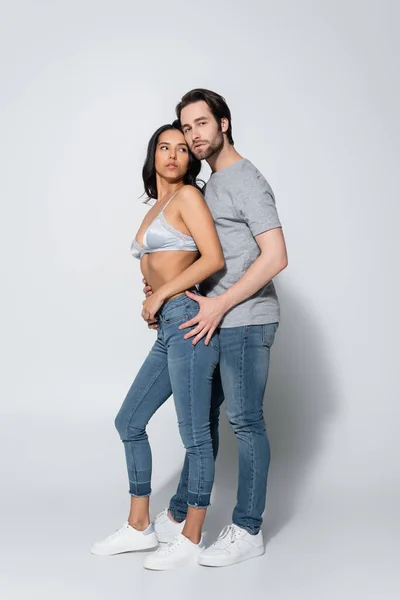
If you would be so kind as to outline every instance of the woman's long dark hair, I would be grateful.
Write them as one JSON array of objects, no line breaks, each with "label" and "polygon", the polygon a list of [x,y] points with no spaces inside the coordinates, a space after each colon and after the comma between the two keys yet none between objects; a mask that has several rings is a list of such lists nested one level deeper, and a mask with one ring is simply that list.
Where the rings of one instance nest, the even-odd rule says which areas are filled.
[{"label": "woman's long dark hair", "polygon": [[[148,145],[146,159],[143,167],[142,174],[145,192],[149,198],[157,199],[156,171],[155,166],[155,153],[159,137],[164,132],[170,130],[181,130],[180,124],[178,120],[176,120],[171,124],[166,124],[157,129],[151,137]],[[204,181],[196,179],[201,169],[201,161],[195,158],[188,148],[189,158],[188,168],[183,180],[185,184],[193,186],[202,191],[204,185]]]}]

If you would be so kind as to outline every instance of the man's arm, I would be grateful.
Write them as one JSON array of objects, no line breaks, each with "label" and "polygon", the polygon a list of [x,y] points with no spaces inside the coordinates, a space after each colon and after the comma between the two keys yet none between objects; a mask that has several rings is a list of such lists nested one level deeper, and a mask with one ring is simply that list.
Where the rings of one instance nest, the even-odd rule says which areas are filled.
[{"label": "man's arm", "polygon": [[194,337],[193,344],[197,343],[203,336],[207,334],[205,342],[207,344],[226,312],[238,304],[249,298],[262,288],[287,266],[288,261],[285,241],[281,227],[262,232],[255,237],[261,253],[238,281],[222,294],[214,298],[205,298],[186,292],[188,296],[197,301],[200,307],[198,315],[193,319],[178,327],[182,329],[197,325],[193,330],[185,335],[185,339]]},{"label": "man's arm", "polygon": [[285,242],[275,202],[273,191],[262,174],[256,171],[249,177],[239,192],[234,198],[234,204],[239,217],[243,219],[249,228],[260,249],[260,254],[238,281],[221,295],[226,305],[228,310],[252,296],[287,266],[287,255]]},{"label": "man's arm", "polygon": [[255,237],[261,252],[259,256],[251,265],[238,281],[222,294],[219,297],[226,308],[225,312],[252,296],[276,276],[280,272],[287,267],[288,262],[286,246],[282,230],[281,228],[276,228],[260,234]]}]

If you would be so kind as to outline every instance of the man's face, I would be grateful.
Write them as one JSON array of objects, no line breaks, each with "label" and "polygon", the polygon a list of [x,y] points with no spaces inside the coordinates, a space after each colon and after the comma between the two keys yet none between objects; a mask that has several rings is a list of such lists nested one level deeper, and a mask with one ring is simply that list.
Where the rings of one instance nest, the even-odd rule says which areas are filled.
[{"label": "man's face", "polygon": [[222,148],[224,143],[223,134],[216,121],[210,109],[205,101],[199,101],[188,105],[182,109],[180,119],[186,142],[194,155],[198,160],[208,159]]}]

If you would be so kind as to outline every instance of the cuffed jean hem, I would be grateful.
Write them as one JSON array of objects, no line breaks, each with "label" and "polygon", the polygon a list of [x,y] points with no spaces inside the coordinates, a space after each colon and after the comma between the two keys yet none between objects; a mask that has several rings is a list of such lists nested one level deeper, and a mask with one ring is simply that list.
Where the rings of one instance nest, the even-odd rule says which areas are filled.
[{"label": "cuffed jean hem", "polygon": [[176,522],[181,523],[186,520],[187,516],[187,510],[189,506],[193,508],[208,508],[211,506],[210,499],[211,494],[204,495],[200,498],[197,494],[192,494],[192,498],[190,498],[195,500],[192,502],[189,500],[187,504],[182,505],[178,506],[172,506],[170,505],[168,509],[172,517]]},{"label": "cuffed jean hem", "polygon": [[188,503],[188,507],[196,508],[201,509],[206,509],[210,507],[212,505],[209,503],[206,505],[192,504]]},{"label": "cuffed jean hem", "polygon": [[240,528],[245,530],[247,532],[252,535],[257,535],[259,532],[261,528],[259,527],[254,529],[254,528],[249,527],[233,522],[233,524]]},{"label": "cuffed jean hem", "polygon": [[150,482],[140,483],[138,483],[130,481],[129,483],[130,483],[129,493],[131,496],[140,497],[145,497],[150,496],[152,491],[150,486]]},{"label": "cuffed jean hem", "polygon": [[186,520],[187,512],[187,505],[188,507],[187,503],[185,506],[185,510],[178,509],[177,511],[169,505],[169,511],[171,515],[176,522],[181,523]]},{"label": "cuffed jean hem", "polygon": [[188,494],[188,498],[187,505],[194,508],[208,508],[210,505],[210,498],[211,494],[199,494],[193,493],[189,491]]},{"label": "cuffed jean hem", "polygon": [[150,493],[142,494],[137,494],[130,492],[129,493],[131,497],[135,497],[142,498],[151,496],[151,491]]}]

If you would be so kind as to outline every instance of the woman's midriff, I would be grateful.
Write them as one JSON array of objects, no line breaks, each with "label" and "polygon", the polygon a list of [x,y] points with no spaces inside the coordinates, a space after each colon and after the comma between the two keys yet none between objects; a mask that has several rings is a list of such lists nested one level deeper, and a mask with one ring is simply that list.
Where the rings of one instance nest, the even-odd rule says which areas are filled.
[{"label": "woman's midriff", "polygon": [[[170,250],[144,254],[141,260],[141,270],[145,279],[152,288],[155,293],[161,286],[170,281],[179,275],[198,259],[199,253],[194,251]],[[166,299],[166,301],[178,296],[184,292],[179,292]]]}]

